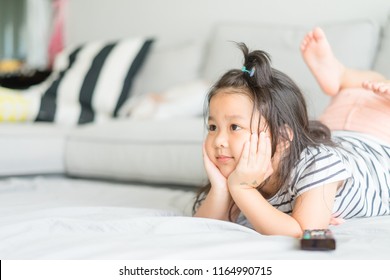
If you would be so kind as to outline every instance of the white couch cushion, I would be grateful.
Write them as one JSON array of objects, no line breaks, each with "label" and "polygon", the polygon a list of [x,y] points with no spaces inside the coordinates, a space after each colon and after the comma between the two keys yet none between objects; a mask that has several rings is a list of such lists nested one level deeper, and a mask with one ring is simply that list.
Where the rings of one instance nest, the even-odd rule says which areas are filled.
[{"label": "white couch cushion", "polygon": [[[244,42],[251,50],[258,49],[264,50],[270,54],[274,67],[284,72],[291,77],[301,88],[305,94],[309,109],[309,114],[313,117],[318,117],[330,100],[322,92],[302,59],[299,48],[302,39],[313,27],[250,23],[246,24],[228,23],[218,24],[212,35],[203,71],[206,79],[213,81],[217,79],[226,71],[233,68],[241,69],[243,58],[241,53],[233,42]],[[336,55],[345,65],[360,69],[368,69],[372,66],[378,42],[379,26],[370,20],[357,20],[355,21],[332,24],[324,24],[320,25],[326,33]]]},{"label": "white couch cushion", "polygon": [[0,125],[0,176],[41,174],[60,174],[64,173],[64,153],[66,137],[70,129],[57,126],[50,123],[22,123],[16,124],[6,123]]},{"label": "white couch cushion", "polygon": [[164,184],[194,185],[199,186],[207,182],[202,159],[202,146],[204,134],[204,122],[202,118],[194,119],[161,121],[139,120],[118,120],[103,124],[84,125],[73,130],[67,142],[66,153],[66,171],[68,175],[82,177],[110,179],[124,181],[135,181]]}]

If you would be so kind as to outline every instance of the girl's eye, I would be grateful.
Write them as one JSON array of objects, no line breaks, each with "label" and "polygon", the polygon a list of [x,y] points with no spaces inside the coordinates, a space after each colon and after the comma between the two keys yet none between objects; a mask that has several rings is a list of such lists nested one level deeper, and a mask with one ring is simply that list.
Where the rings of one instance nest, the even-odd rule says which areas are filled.
[{"label": "girl's eye", "polygon": [[234,132],[235,131],[242,129],[241,128],[239,125],[233,124],[232,123],[231,128]]},{"label": "girl's eye", "polygon": [[211,124],[208,126],[208,130],[211,131],[215,131],[216,129],[216,125]]}]

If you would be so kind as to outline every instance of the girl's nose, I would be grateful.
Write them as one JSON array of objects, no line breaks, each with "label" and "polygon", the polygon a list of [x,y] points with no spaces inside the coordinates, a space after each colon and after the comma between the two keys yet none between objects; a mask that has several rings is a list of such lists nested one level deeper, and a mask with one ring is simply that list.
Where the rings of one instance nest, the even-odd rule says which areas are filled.
[{"label": "girl's nose", "polygon": [[217,148],[221,148],[221,147],[225,148],[228,147],[228,139],[227,134],[222,131],[219,131],[216,136],[214,142],[214,143]]}]

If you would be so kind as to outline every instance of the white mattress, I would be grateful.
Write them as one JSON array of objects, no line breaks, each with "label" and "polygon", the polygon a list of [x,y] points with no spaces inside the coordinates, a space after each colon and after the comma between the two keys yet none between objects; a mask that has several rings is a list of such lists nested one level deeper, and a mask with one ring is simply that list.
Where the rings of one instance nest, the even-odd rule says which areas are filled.
[{"label": "white mattress", "polygon": [[340,226],[332,227],[337,243],[336,251],[321,252],[305,251],[299,250],[299,240],[290,237],[272,236],[263,236],[248,228],[232,223],[214,220],[190,217],[194,192],[185,188],[177,189],[162,187],[54,177],[35,177],[31,178],[9,178],[0,180],[0,259],[149,259],[286,259],[386,259],[390,259],[390,216],[350,220]]}]

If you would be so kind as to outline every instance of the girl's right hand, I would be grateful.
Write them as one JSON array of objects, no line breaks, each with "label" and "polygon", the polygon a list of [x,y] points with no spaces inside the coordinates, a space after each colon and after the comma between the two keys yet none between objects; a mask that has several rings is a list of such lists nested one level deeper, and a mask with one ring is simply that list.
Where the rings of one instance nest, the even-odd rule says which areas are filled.
[{"label": "girl's right hand", "polygon": [[217,167],[210,159],[205,148],[205,144],[203,144],[203,158],[204,164],[208,178],[209,178],[212,188],[224,191],[228,191],[227,183],[227,179],[225,178]]},{"label": "girl's right hand", "polygon": [[197,217],[211,218],[216,219],[228,221],[232,219],[236,220],[239,212],[237,210],[236,206],[235,206],[227,186],[227,180],[222,174],[218,168],[211,160],[207,154],[205,147],[203,144],[203,158],[204,164],[209,181],[210,181],[211,187],[206,197],[197,210],[194,216]]},{"label": "girl's right hand", "polygon": [[340,225],[346,221],[342,218],[338,218],[332,215],[332,216],[329,223],[330,225],[334,225],[335,226]]}]

